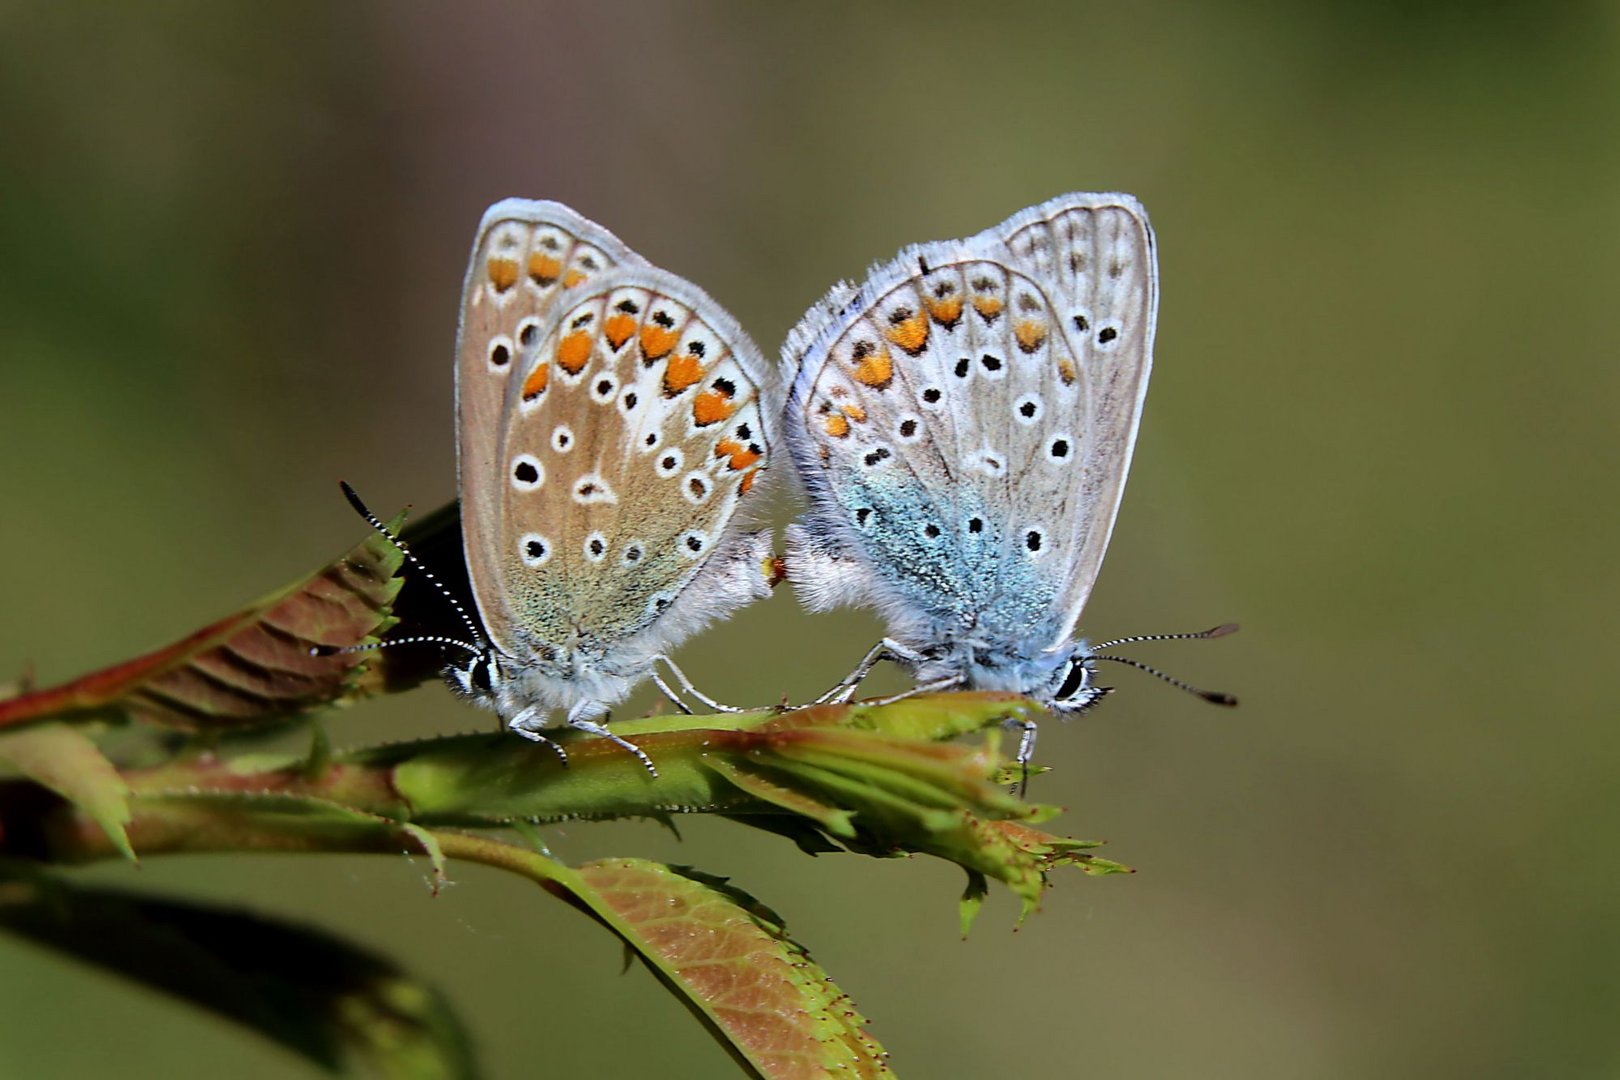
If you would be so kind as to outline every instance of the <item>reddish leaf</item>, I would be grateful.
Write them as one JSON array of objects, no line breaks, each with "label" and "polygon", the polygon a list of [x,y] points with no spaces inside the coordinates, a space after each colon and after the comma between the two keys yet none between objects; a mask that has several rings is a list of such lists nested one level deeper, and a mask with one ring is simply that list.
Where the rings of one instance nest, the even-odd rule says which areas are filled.
[{"label": "reddish leaf", "polygon": [[865,1079],[890,1075],[886,1052],[864,1031],[865,1019],[800,945],[789,939],[777,915],[717,879],[688,870],[635,859],[612,859],[586,865],[577,872],[613,914],[616,927],[667,983],[701,1014],[748,1064],[769,1080],[811,1080],[832,1074]]},{"label": "reddish leaf", "polygon": [[359,652],[311,656],[312,646],[350,646],[372,640],[394,624],[390,608],[402,582],[394,577],[402,561],[398,551],[375,535],[325,569],[167,647],[67,683],[0,702],[0,728],[46,719],[122,716],[161,726],[189,730],[259,727],[376,691],[380,677],[365,678],[373,653]]}]

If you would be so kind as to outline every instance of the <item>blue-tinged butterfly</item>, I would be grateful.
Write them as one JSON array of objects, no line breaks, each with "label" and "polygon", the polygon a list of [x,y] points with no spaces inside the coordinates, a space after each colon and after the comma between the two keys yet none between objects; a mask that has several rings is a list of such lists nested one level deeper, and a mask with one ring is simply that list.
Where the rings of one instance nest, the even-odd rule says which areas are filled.
[{"label": "blue-tinged butterfly", "polygon": [[[803,604],[814,612],[849,603],[878,609],[890,632],[826,699],[846,699],[875,663],[887,658],[911,668],[921,689],[998,689],[1028,695],[1061,714],[1079,713],[1108,692],[1093,680],[1101,650],[1131,640],[1218,636],[1231,626],[1192,635],[1154,635],[1092,645],[1074,635],[1113,529],[1130,462],[1152,363],[1158,287],[1154,234],[1138,200],[1123,194],[1068,194],[1026,210],[967,240],[916,245],[872,269],[863,285],[838,284],[791,332],[782,354],[789,390],[784,433],[811,505],[788,533],[788,569]],[[1028,762],[1035,730],[1028,725],[1018,756]]]}]

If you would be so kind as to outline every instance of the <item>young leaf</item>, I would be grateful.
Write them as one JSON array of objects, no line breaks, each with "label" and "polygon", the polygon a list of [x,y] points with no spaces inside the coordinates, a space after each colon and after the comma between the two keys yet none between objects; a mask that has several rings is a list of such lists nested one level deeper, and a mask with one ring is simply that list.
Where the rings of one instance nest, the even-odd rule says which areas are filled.
[{"label": "young leaf", "polygon": [[100,827],[117,850],[130,860],[135,860],[125,829],[131,818],[126,781],[88,736],[67,724],[51,722],[0,734],[0,762],[9,763],[24,775],[71,802]]},{"label": "young leaf", "polygon": [[311,656],[312,647],[352,645],[372,641],[394,624],[390,609],[401,582],[394,577],[403,559],[397,550],[380,536],[372,536],[340,559],[300,583],[280,591],[165,648],[63,684],[0,701],[0,729],[46,719],[123,718],[189,731],[256,728],[349,700],[372,688],[360,684],[373,653],[353,651]]}]

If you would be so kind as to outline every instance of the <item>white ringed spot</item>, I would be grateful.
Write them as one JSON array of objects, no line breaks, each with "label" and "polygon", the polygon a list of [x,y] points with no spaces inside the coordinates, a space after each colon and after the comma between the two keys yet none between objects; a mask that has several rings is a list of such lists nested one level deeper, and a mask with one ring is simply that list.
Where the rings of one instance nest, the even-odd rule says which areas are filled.
[{"label": "white ringed spot", "polygon": [[532,454],[523,453],[515,456],[512,460],[510,474],[512,486],[519,491],[532,491],[543,486],[545,479],[545,471],[543,463]]},{"label": "white ringed spot", "polygon": [[520,537],[518,541],[518,553],[523,564],[530,568],[537,568],[550,560],[552,553],[552,544],[550,539],[540,534],[530,532]]}]

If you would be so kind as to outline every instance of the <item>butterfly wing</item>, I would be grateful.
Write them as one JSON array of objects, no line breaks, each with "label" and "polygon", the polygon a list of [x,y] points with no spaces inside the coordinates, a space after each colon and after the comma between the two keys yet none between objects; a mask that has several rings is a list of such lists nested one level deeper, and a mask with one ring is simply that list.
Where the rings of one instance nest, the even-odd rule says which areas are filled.
[{"label": "butterfly wing", "polygon": [[459,480],[466,561],[483,623],[495,644],[509,653],[514,634],[513,614],[503,601],[500,560],[493,539],[508,481],[500,450],[503,410],[517,370],[535,353],[540,326],[546,325],[561,294],[613,266],[645,264],[642,259],[605,229],[560,203],[509,198],[490,207],[479,226],[464,285],[458,336],[456,378]]},{"label": "butterfly wing", "polygon": [[788,409],[788,438],[813,503],[809,532],[834,553],[856,553],[875,583],[874,600],[899,624],[913,620],[987,640],[1057,642],[1070,635],[1097,574],[1122,491],[1150,364],[1155,295],[1152,239],[1145,215],[1129,196],[1070,195],[1022,212],[1004,224],[963,242],[917,246],[875,269],[857,293],[837,289],[790,337],[784,357],[796,371]]},{"label": "butterfly wing", "polygon": [[[1049,458],[1052,441],[1072,431],[1078,438],[1077,469],[1038,470],[1026,493],[1032,506],[1063,505],[1056,539],[1064,546],[1063,638],[1072,634],[1091,592],[1115,524],[1129,470],[1151,372],[1158,303],[1157,243],[1145,210],[1134,197],[1119,193],[1065,195],[1020,213],[997,229],[1013,253],[1015,268],[1043,287],[1082,389],[1054,432],[1052,422],[1033,425],[1041,440],[1032,450]],[[1060,375],[1066,372],[1059,352]]]},{"label": "butterfly wing", "polygon": [[[499,484],[485,538],[492,585],[509,618],[501,648],[519,657],[550,644],[598,661],[657,622],[728,541],[739,504],[751,492],[773,449],[775,422],[766,406],[770,374],[756,348],[735,322],[697,287],[674,275],[648,266],[618,266],[565,293],[514,369],[504,400],[495,472]],[[680,634],[668,633],[660,644],[671,644]]]}]

